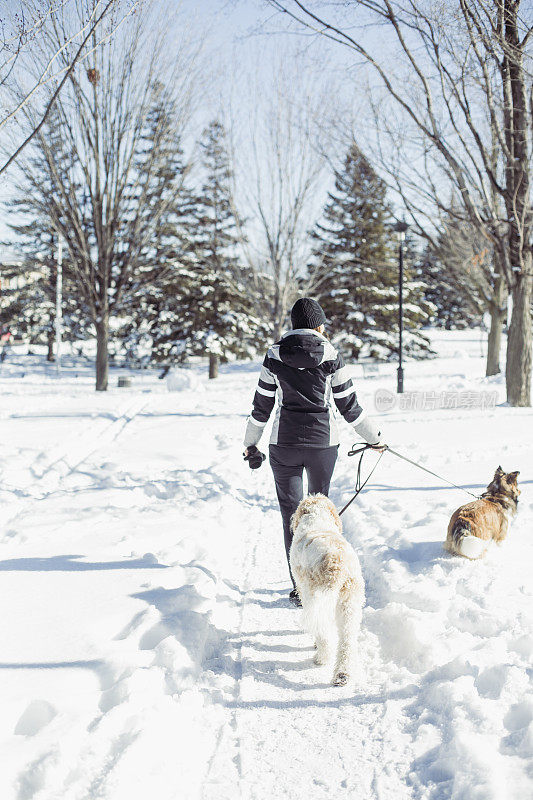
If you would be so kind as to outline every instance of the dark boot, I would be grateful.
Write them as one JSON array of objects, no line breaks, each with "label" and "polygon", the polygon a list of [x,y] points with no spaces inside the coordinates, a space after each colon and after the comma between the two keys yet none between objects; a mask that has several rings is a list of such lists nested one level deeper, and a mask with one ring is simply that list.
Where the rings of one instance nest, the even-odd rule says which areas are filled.
[{"label": "dark boot", "polygon": [[297,607],[302,607],[302,604],[300,599],[296,588],[293,588],[290,593],[289,595],[289,599],[292,604]]}]

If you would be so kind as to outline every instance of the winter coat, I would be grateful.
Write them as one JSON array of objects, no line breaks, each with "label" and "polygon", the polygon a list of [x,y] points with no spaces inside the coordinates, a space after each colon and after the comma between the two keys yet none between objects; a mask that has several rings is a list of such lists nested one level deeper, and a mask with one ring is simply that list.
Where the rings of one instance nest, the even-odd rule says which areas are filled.
[{"label": "winter coat", "polygon": [[244,442],[245,448],[258,443],[275,404],[276,394],[278,402],[273,425],[270,443],[274,445],[322,448],[340,444],[339,440],[333,402],[340,413],[368,443],[375,444],[379,442],[380,432],[364,414],[358,402],[353,384],[342,357],[326,337],[314,329],[297,329],[286,332],[277,343],[270,347],[263,363],[253,402],[253,409],[248,420]]}]

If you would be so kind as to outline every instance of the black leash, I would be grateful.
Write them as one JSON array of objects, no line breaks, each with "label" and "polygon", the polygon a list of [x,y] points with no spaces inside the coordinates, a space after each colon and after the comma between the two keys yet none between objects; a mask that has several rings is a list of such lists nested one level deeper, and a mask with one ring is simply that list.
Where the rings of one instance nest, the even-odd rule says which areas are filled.
[{"label": "black leash", "polygon": [[340,517],[351,504],[353,502],[369,480],[380,461],[385,451],[382,451],[376,463],[371,471],[365,481],[361,485],[361,468],[364,454],[368,449],[376,449],[367,443],[357,448],[354,445],[348,453],[348,456],[360,455],[357,469],[355,489],[355,493],[345,506],[338,512]]}]

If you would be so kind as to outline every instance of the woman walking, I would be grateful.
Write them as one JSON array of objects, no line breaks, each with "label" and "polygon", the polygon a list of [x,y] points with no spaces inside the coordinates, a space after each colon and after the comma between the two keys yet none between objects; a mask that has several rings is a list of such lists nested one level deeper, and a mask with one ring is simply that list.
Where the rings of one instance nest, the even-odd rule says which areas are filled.
[{"label": "woman walking", "polygon": [[[245,458],[253,469],[260,466],[265,457],[257,449],[264,427],[268,421],[277,395],[278,403],[270,441],[269,456],[282,518],[287,562],[292,538],[290,520],[303,496],[303,469],[307,472],[309,494],[321,493],[327,496],[338,452],[339,440],[332,400],[344,418],[367,443],[377,448],[384,447],[380,432],[364,414],[357,400],[354,387],[342,357],[324,335],[325,315],[320,305],[311,298],[300,298],[291,309],[292,330],[287,331],[268,351],[263,363],[253,402],[253,409],[248,421],[244,440]],[[290,593],[290,600],[296,605],[300,605],[289,563],[289,570],[293,588]]]}]

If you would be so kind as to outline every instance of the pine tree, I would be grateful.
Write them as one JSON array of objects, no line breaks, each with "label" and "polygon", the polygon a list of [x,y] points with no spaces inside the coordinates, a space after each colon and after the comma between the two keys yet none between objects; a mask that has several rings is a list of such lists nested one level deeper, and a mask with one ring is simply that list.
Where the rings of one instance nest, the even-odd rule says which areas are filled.
[{"label": "pine tree", "polygon": [[[27,339],[30,344],[46,344],[48,348],[48,360],[52,360],[55,330],[58,235],[50,220],[47,203],[52,202],[57,189],[56,181],[64,178],[69,165],[68,153],[60,136],[57,115],[52,111],[46,129],[47,146],[58,164],[57,174],[53,179],[40,168],[40,160],[37,153],[30,161],[30,167],[40,174],[40,190],[38,195],[29,191],[26,185],[17,185],[15,198],[6,204],[7,209],[18,221],[7,225],[15,235],[15,240],[7,245],[20,255],[20,266],[11,267],[9,275],[11,286],[3,288],[0,322],[9,325],[13,332]],[[67,342],[88,338],[90,325],[86,306],[77,295],[69,254],[65,248],[62,265],[62,297],[63,337]]]},{"label": "pine tree", "polygon": [[424,249],[416,266],[416,275],[423,286],[424,296],[427,302],[431,304],[434,310],[430,318],[431,324],[447,330],[456,329],[462,329],[479,325],[483,314],[483,309],[466,274],[463,279],[457,273],[453,273],[442,261],[438,254],[429,246]]},{"label": "pine tree", "polygon": [[[9,246],[20,255],[20,263],[3,271],[2,303],[0,307],[0,325],[7,325],[14,334],[28,340],[29,344],[47,344],[47,359],[52,362],[55,338],[57,263],[57,236],[48,228],[45,220],[36,220],[31,224],[10,225],[11,229],[17,234],[17,240]],[[75,288],[70,274],[68,257],[63,260],[62,298],[63,340],[72,342],[87,338],[89,334],[86,311],[76,299]],[[21,205],[15,201],[13,205]]]},{"label": "pine tree", "polygon": [[[355,143],[350,147],[341,170],[335,171],[335,191],[329,193],[323,216],[325,221],[316,224],[312,235],[317,245],[314,250],[315,263],[311,268],[312,285],[317,298],[323,307],[328,321],[328,328],[333,340],[347,358],[356,359],[362,354],[377,358],[389,358],[398,351],[398,264],[397,249],[391,223],[391,216],[386,197],[386,187]],[[429,352],[429,342],[420,332],[421,326],[426,323],[429,311],[423,299],[420,285],[413,282],[407,267],[404,288],[404,325],[406,329],[406,352],[416,357]]]},{"label": "pine tree", "polygon": [[[154,88],[154,104],[147,115],[142,136],[142,144],[136,158],[136,173],[141,176],[139,184],[128,187],[127,198],[132,207],[132,214],[125,213],[125,228],[129,223],[129,216],[134,219],[139,196],[143,195],[143,210],[135,231],[135,240],[138,244],[137,258],[146,279],[139,288],[132,285],[122,315],[123,322],[117,333],[127,354],[133,357],[148,354],[157,361],[181,360],[185,355],[183,332],[190,328],[191,322],[183,297],[192,294],[192,282],[193,246],[191,233],[194,229],[193,211],[196,199],[188,180],[192,164],[186,160],[180,137],[176,133],[171,104],[165,96],[164,88],[158,84]],[[144,187],[143,166],[155,157],[157,162],[150,165],[151,181]]]},{"label": "pine tree", "polygon": [[226,360],[232,357],[249,357],[255,354],[258,340],[266,336],[266,326],[247,300],[248,294],[247,286],[252,277],[238,259],[239,228],[242,224],[233,206],[231,187],[232,176],[225,140],[225,132],[221,122],[213,121],[204,132],[200,144],[205,179],[199,194],[189,208],[189,245],[174,269],[172,278],[164,292],[173,300],[165,306],[171,321],[174,314],[174,337],[171,331],[158,339],[156,345],[160,355],[165,338],[167,353],[170,349],[183,360],[190,355],[210,355],[210,376],[216,377],[219,359]]}]

